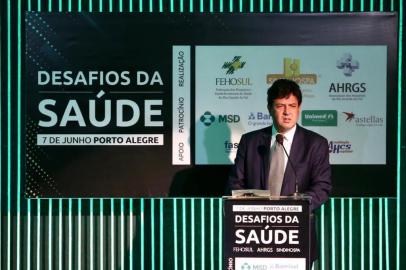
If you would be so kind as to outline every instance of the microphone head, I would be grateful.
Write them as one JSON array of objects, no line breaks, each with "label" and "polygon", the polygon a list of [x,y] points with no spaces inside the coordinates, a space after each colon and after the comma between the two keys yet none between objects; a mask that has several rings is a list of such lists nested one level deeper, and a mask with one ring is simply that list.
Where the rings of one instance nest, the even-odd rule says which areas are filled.
[{"label": "microphone head", "polygon": [[282,134],[277,134],[276,136],[276,140],[279,144],[283,145],[283,142],[284,138]]}]

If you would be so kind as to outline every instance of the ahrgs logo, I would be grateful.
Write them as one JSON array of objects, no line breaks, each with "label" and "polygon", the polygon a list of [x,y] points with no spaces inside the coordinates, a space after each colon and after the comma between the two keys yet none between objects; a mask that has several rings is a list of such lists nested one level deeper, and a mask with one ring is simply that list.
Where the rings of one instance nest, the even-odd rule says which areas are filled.
[{"label": "ahrgs logo", "polygon": [[[219,115],[217,118],[217,122],[220,123],[235,123],[240,122],[240,116],[238,115],[226,114],[224,115]],[[216,121],[216,117],[212,115],[212,113],[208,111],[207,111],[200,117],[200,121],[206,126],[209,126],[215,122]]]}]

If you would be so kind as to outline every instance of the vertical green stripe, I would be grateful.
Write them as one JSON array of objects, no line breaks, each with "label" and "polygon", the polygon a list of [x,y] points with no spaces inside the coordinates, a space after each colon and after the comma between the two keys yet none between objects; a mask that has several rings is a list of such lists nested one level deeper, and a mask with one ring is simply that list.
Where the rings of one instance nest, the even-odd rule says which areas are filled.
[{"label": "vertical green stripe", "polygon": [[250,0],[250,12],[252,13],[254,11],[254,7],[253,0]]},{"label": "vertical green stripe", "polygon": [[82,0],[78,0],[78,11],[81,12],[82,12]]},{"label": "vertical green stripe", "polygon": [[37,247],[36,254],[37,270],[40,270],[41,268],[41,259],[40,255],[41,237],[41,199],[37,199],[37,238]]},{"label": "vertical green stripe", "polygon": [[310,12],[314,12],[314,0],[310,0]]},{"label": "vertical green stripe", "polygon": [[99,260],[100,266],[100,270],[103,270],[104,268],[104,263],[103,265],[104,260],[104,256],[103,252],[104,248],[104,228],[103,224],[104,220],[103,216],[104,214],[104,201],[101,197],[99,200],[100,207],[99,212],[99,218],[100,222],[99,227],[99,252],[100,256]]},{"label": "vertical green stripe", "polygon": [[145,229],[144,218],[144,198],[141,198],[140,201],[140,248],[141,257],[140,258],[141,270],[144,270],[144,233]]},{"label": "vertical green stripe", "polygon": [[62,12],[62,3],[63,5],[62,0],[59,0],[59,10],[57,11]]},{"label": "vertical green stripe", "polygon": [[114,204],[115,199],[110,199],[110,205],[111,209],[110,214],[110,240],[111,244],[110,248],[111,254],[110,252],[111,260],[111,269],[115,269],[115,223]]},{"label": "vertical green stripe", "polygon": [[182,250],[183,256],[183,270],[187,270],[187,247],[186,230],[187,226],[186,217],[186,199],[184,198],[182,198],[182,246],[183,252]]},{"label": "vertical green stripe", "polygon": [[134,269],[133,264],[133,244],[134,240],[133,231],[133,200],[131,197],[129,200],[130,207],[129,205],[129,237],[130,235],[129,242],[129,269]]},{"label": "vertical green stripe", "polygon": [[12,70],[11,61],[11,4],[10,0],[8,0],[7,3],[7,65],[7,244],[6,248],[7,252],[7,269],[10,270],[11,268],[11,252],[12,248],[11,243],[11,164],[12,160],[11,157],[11,150],[12,146],[11,139],[11,86],[11,68]]},{"label": "vertical green stripe", "polygon": [[382,209],[383,199],[381,198],[379,198],[379,217],[378,215],[379,221],[378,225],[379,231],[379,240],[378,244],[379,246],[378,250],[379,254],[379,270],[383,270],[383,241],[382,218]]},{"label": "vertical green stripe", "polygon": [[303,0],[300,0],[300,12],[303,12],[304,10],[304,5]]},{"label": "vertical green stripe", "polygon": [[89,228],[90,240],[89,248],[90,264],[90,270],[93,270],[94,268],[94,199],[92,198],[90,198],[89,214],[90,224]]},{"label": "vertical green stripe", "polygon": [[191,269],[194,270],[195,268],[195,198],[192,198],[191,201],[191,240]]},{"label": "vertical green stripe", "polygon": [[219,234],[219,244],[218,248],[219,252],[218,256],[219,260],[219,270],[222,270],[222,261],[223,263],[222,251],[223,247],[222,246],[223,241],[222,230],[223,230],[222,225],[222,218],[223,220],[222,211],[222,198],[219,198],[218,201],[218,214],[219,224],[218,228]]},{"label": "vertical green stripe", "polygon": [[232,12],[233,12],[233,0],[229,0],[229,11]]},{"label": "vertical green stripe", "polygon": [[347,257],[345,254],[345,241],[346,237],[345,230],[345,203],[344,198],[342,198],[340,199],[341,205],[341,234],[342,232],[341,239],[341,268],[344,269],[345,269],[345,258]]},{"label": "vertical green stripe", "polygon": [[63,220],[62,222],[63,206],[63,201],[61,198],[57,201],[59,201],[58,214],[58,255],[59,259],[58,262],[59,270],[62,270],[63,268],[62,260],[63,260],[62,246],[63,242],[63,232],[62,228]]},{"label": "vertical green stripe", "polygon": [[264,5],[263,1],[265,0],[260,0],[260,11],[261,13],[264,12]]},{"label": "vertical green stripe", "polygon": [[184,12],[184,4],[183,0],[181,0],[180,3],[180,11],[181,13]]},{"label": "vertical green stripe", "polygon": [[122,268],[124,268],[124,255],[125,251],[124,244],[124,232],[125,228],[124,219],[124,200],[122,197],[120,200],[120,206],[121,224],[121,228],[120,233],[121,231],[121,238],[120,236],[121,241],[120,246],[121,267]]},{"label": "vertical green stripe", "polygon": [[103,0],[99,0],[99,12],[102,12],[103,10]]},{"label": "vertical green stripe", "polygon": [[[21,64],[21,47],[22,43],[21,34],[21,9],[21,0],[18,0],[17,11],[17,154],[17,177],[16,206],[17,225],[16,240],[16,269],[19,270],[20,268],[20,259],[21,230],[21,174],[21,79],[22,81],[21,72],[22,67]],[[1,186],[1,179],[0,184]]]},{"label": "vertical green stripe", "polygon": [[92,12],[93,10],[93,0],[89,0],[89,12]]},{"label": "vertical green stripe", "polygon": [[330,208],[331,214],[331,233],[332,237],[331,242],[331,263],[332,265],[331,269],[334,270],[335,270],[336,266],[336,244],[335,239],[336,241],[335,224],[335,198],[333,198],[332,197],[330,206],[332,207]]},{"label": "vertical green stripe", "polygon": [[289,0],[289,12],[293,12],[293,0]]},{"label": "vertical green stripe", "polygon": [[210,12],[212,13],[214,11],[213,6],[213,0],[210,0]]},{"label": "vertical green stripe", "polygon": [[164,199],[160,198],[160,270],[162,270],[164,269],[163,265],[164,259],[164,226],[164,215],[163,217],[164,211],[164,207],[163,200]]},{"label": "vertical green stripe", "polygon": [[350,0],[350,11],[353,12],[354,10],[354,5],[353,1],[355,0]]},{"label": "vertical green stripe", "polygon": [[[27,269],[30,270],[31,270],[31,229],[31,199],[27,199],[27,262]],[[1,261],[0,259],[0,263],[1,265]],[[1,187],[0,190],[1,192]],[[1,243],[1,238],[0,241]],[[1,182],[0,184],[1,186]],[[0,230],[1,231],[1,228]],[[1,236],[1,233],[0,234]]]},{"label": "vertical green stripe", "polygon": [[279,12],[283,12],[283,0],[279,0]]},{"label": "vertical green stripe", "polygon": [[400,270],[400,237],[401,201],[402,201],[401,194],[402,187],[401,184],[401,175],[404,175],[401,171],[402,157],[401,152],[402,146],[401,148],[402,142],[401,140],[402,136],[402,116],[403,112],[402,103],[402,61],[403,57],[402,52],[403,44],[403,40],[402,40],[404,32],[403,31],[403,1],[399,1],[399,21],[398,50],[398,117],[397,121],[398,125],[397,130],[398,130],[397,141],[397,195],[396,217],[397,215],[396,224],[396,233],[397,237],[396,246],[396,269]]},{"label": "vertical green stripe", "polygon": [[[153,12],[153,1],[151,0],[149,2],[149,12]],[[143,0],[140,0],[140,4],[142,1]]]},{"label": "vertical green stripe", "polygon": [[352,261],[353,255],[352,257],[353,249],[353,232],[352,234],[353,226],[353,199],[351,198],[349,198],[348,211],[348,221],[349,219],[348,225],[348,229],[349,233],[348,238],[349,247],[348,254],[348,260],[349,270],[352,270],[353,260]]},{"label": "vertical green stripe", "polygon": [[334,5],[333,4],[333,0],[330,0],[329,9],[330,12],[333,12]]},{"label": "vertical green stripe", "polygon": [[373,228],[374,230],[373,221],[373,199],[371,198],[369,198],[369,269],[372,270],[373,268]]},{"label": "vertical green stripe", "polygon": [[385,198],[385,251],[386,265],[386,269],[388,270],[392,269],[390,267],[390,260],[389,243],[389,223],[388,198]]},{"label": "vertical green stripe", "polygon": [[77,213],[78,221],[78,229],[77,252],[77,258],[78,256],[77,265],[77,270],[81,270],[82,266],[82,225],[82,199],[80,198],[76,201],[78,201],[78,215]]},{"label": "vertical green stripe", "polygon": [[269,0],[269,12],[271,12],[272,14],[273,10],[273,0]]},{"label": "vertical green stripe", "polygon": [[52,245],[53,241],[52,232],[52,215],[53,201],[52,199],[48,199],[48,255],[48,269],[51,270],[52,268],[52,260],[53,256],[52,251]]},{"label": "vertical green stripe", "polygon": [[359,0],[361,1],[360,6],[360,11],[363,12],[364,12],[364,0]]},{"label": "vertical green stripe", "polygon": [[71,1],[73,0],[69,0],[68,3],[68,12],[71,12],[72,10],[72,2]]},{"label": "vertical green stripe", "polygon": [[139,12],[143,12],[143,4],[142,0],[139,0]]},{"label": "vertical green stripe", "polygon": [[204,1],[202,0],[200,0],[200,12],[204,12]]},{"label": "vertical green stripe", "polygon": [[173,200],[173,229],[174,227],[173,234],[173,240],[174,240],[173,245],[174,251],[173,249],[174,259],[174,269],[177,270],[178,268],[178,260],[177,241],[177,200],[175,197]]},{"label": "vertical green stripe", "polygon": [[372,0],[370,0],[370,10],[371,12],[374,11],[374,1]]},{"label": "vertical green stripe", "polygon": [[130,0],[129,3],[129,12],[133,12],[133,0]]},{"label": "vertical green stripe", "polygon": [[[321,205],[320,214],[320,232],[322,236],[326,235],[325,234],[325,205]],[[321,244],[320,251],[321,256],[320,261],[321,269],[324,269],[325,261],[325,241],[323,236],[320,240]]]},{"label": "vertical green stripe", "polygon": [[31,0],[27,0],[28,4],[27,5],[27,9],[28,11],[32,11],[32,7]]},{"label": "vertical green stripe", "polygon": [[324,12],[324,0],[320,0],[320,12]]},{"label": "vertical green stripe", "polygon": [[204,217],[205,209],[205,201],[202,197],[201,199],[201,221],[201,260],[201,268],[204,269],[205,269],[205,225],[205,215]]},{"label": "vertical green stripe", "polygon": [[384,2],[383,4],[383,0],[380,0],[380,9],[379,7],[380,12],[383,12],[384,11],[383,6]]},{"label": "vertical green stripe", "polygon": [[192,0],[190,0],[189,3],[189,10],[192,14],[193,10],[194,5],[193,7],[193,5],[194,1]]},{"label": "vertical green stripe", "polygon": [[155,213],[155,202],[154,198],[152,198],[150,199],[151,207],[150,211],[151,233],[151,255],[152,253],[151,260],[151,269],[154,270],[155,268],[155,217],[154,219]]},{"label": "vertical green stripe", "polygon": [[120,0],[119,3],[119,12],[123,12],[123,0]]},{"label": "vertical green stripe", "polygon": [[170,0],[170,12],[174,12],[174,0]]},{"label": "vertical green stripe", "polygon": [[210,269],[214,270],[214,199],[212,198],[210,198]]},{"label": "vertical green stripe", "polygon": [[72,237],[73,239],[72,234],[73,234],[72,229],[72,199],[68,199],[68,210],[69,208],[68,217],[68,269],[71,270],[72,270]]},{"label": "vertical green stripe", "polygon": [[112,0],[109,0],[109,12],[113,12],[113,4]]},{"label": "vertical green stripe", "polygon": [[340,12],[344,12],[344,0],[340,0]]},{"label": "vertical green stripe", "polygon": [[360,198],[361,203],[360,208],[360,214],[361,232],[361,254],[360,258],[361,262],[361,270],[364,270],[365,268],[364,262],[365,254],[364,249],[365,251],[364,242],[364,235],[365,231],[364,226],[364,199],[362,198]]}]

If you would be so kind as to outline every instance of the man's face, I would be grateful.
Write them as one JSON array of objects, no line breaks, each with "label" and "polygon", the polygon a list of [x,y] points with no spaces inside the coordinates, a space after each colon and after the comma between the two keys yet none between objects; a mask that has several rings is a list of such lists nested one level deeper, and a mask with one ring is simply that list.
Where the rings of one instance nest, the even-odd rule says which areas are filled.
[{"label": "man's face", "polygon": [[272,105],[268,106],[268,109],[273,119],[273,123],[278,131],[278,132],[282,133],[286,132],[295,126],[298,120],[300,112],[300,107],[297,98],[292,94],[286,98],[275,99]]}]

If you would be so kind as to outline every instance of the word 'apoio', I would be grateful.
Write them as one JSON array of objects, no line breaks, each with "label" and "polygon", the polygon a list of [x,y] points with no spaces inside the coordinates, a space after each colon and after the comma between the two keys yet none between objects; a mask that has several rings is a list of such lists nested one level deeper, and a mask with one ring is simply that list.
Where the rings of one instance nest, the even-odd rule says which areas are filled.
[{"label": "word 'apoio'", "polygon": [[[72,86],[81,85],[79,86],[88,85],[108,85],[112,86],[117,85],[124,85],[122,86],[130,85],[131,79],[130,71],[123,71],[119,72],[115,71],[86,71],[88,72],[80,71],[75,72],[73,71],[44,71],[42,70],[37,72],[37,84],[41,86],[48,85],[67,85],[65,86],[74,85]],[[134,77],[136,81],[136,85],[142,86],[143,85],[154,85],[156,84],[163,85],[163,82],[159,72],[155,71],[151,73],[144,71],[136,71]]]},{"label": "word 'apoio'", "polygon": [[[118,100],[115,100],[116,112],[115,123],[117,127],[129,127],[135,125],[139,120],[141,115],[139,105],[134,101],[126,99],[122,99]],[[68,100],[63,114],[59,124],[60,127],[65,127],[68,122],[76,122],[81,127],[86,127],[87,125],[84,116],[77,101],[75,100]],[[96,100],[89,100],[88,121],[92,127],[104,127],[110,124],[112,116],[111,112],[112,104],[111,100],[104,100],[104,115],[102,119],[96,119]],[[47,121],[39,120],[39,126],[44,127],[52,127],[58,125],[58,115],[54,110],[56,107],[56,100],[50,99],[44,99],[39,103],[38,108],[40,113],[49,118]],[[153,121],[151,116],[162,116],[162,109],[153,109],[152,106],[162,106],[162,100],[144,100],[144,125],[147,127],[163,127],[163,121]],[[126,111],[126,115],[124,120],[124,107]]]}]

